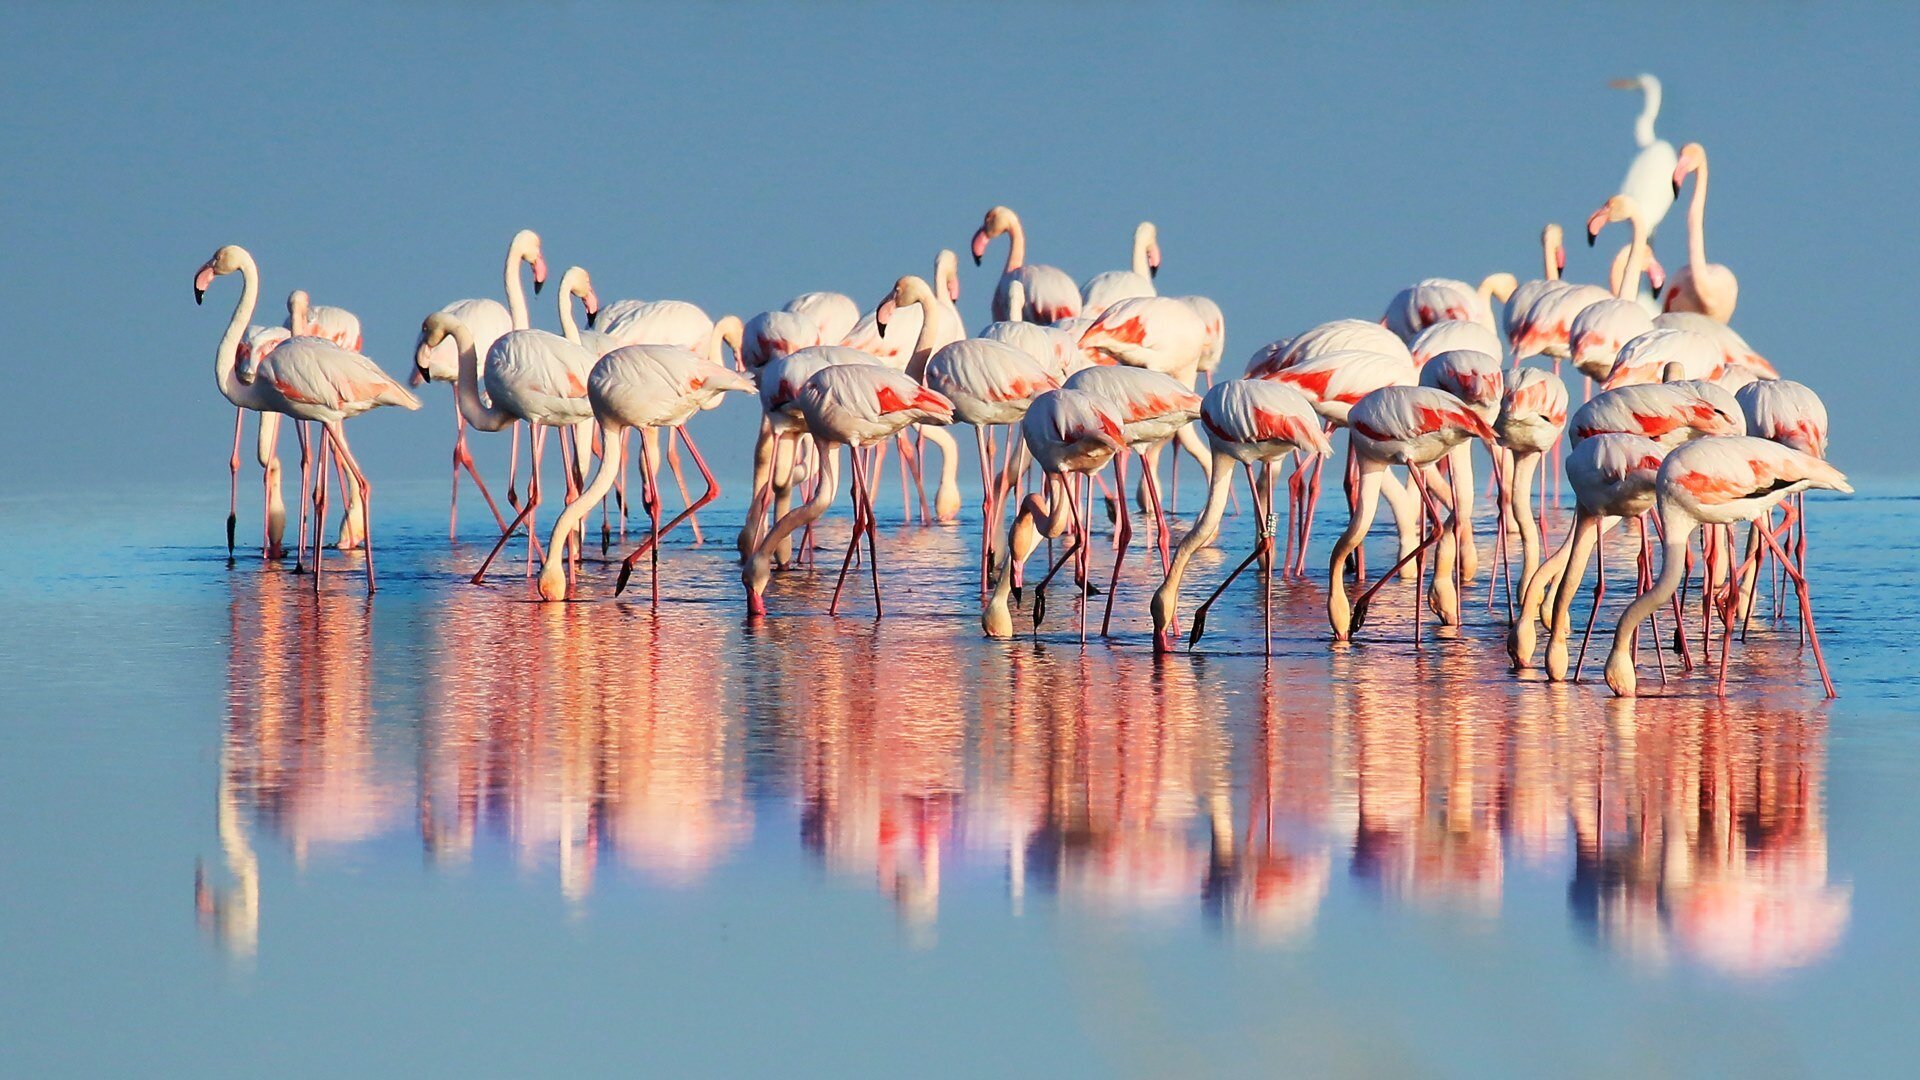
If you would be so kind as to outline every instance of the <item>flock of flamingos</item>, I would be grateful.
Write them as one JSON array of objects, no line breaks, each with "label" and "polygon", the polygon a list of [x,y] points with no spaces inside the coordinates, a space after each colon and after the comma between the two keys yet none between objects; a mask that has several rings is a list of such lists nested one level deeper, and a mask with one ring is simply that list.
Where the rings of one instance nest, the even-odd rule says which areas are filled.
[{"label": "flock of flamingos", "polygon": [[[647,557],[658,602],[657,542],[717,497],[719,488],[684,423],[736,391],[760,402],[752,501],[738,544],[750,614],[764,616],[772,572],[812,562],[812,532],[845,481],[854,509],[830,611],[837,611],[850,570],[864,560],[877,614],[882,605],[874,500],[890,443],[898,448],[903,499],[912,476],[922,523],[958,521],[956,422],[974,427],[983,495],[979,582],[985,633],[1010,637],[1017,603],[1041,626],[1049,585],[1067,569],[1084,639],[1093,598],[1105,592],[1104,635],[1134,532],[1130,496],[1143,508],[1164,577],[1150,600],[1156,651],[1178,645],[1181,582],[1196,550],[1213,543],[1242,474],[1257,525],[1255,546],[1190,616],[1188,648],[1202,638],[1209,609],[1238,575],[1258,563],[1270,652],[1274,572],[1304,579],[1315,507],[1335,429],[1347,431],[1344,488],[1352,516],[1329,554],[1327,610],[1335,642],[1359,633],[1378,589],[1395,578],[1413,581],[1413,641],[1420,642],[1423,607],[1445,624],[1460,623],[1462,589],[1478,576],[1472,443],[1484,443],[1492,461],[1493,548],[1488,601],[1504,583],[1512,662],[1532,666],[1543,627],[1547,676],[1568,679],[1576,590],[1596,555],[1601,566],[1584,632],[1590,637],[1604,590],[1605,536],[1628,523],[1640,590],[1619,619],[1604,670],[1611,689],[1633,695],[1642,624],[1664,680],[1668,637],[1682,667],[1693,668],[1685,591],[1697,578],[1702,663],[1719,622],[1718,688],[1724,692],[1729,645],[1763,607],[1758,582],[1770,573],[1775,617],[1790,593],[1830,696],[1805,580],[1804,490],[1852,490],[1825,458],[1827,414],[1812,389],[1784,378],[1728,326],[1739,292],[1734,272],[1705,258],[1706,151],[1696,142],[1676,151],[1654,135],[1661,86],[1648,75],[1614,84],[1645,94],[1627,179],[1585,221],[1589,245],[1614,223],[1627,228],[1607,286],[1567,281],[1561,227],[1543,228],[1541,278],[1425,279],[1396,293],[1378,318],[1332,320],[1257,349],[1241,378],[1214,378],[1225,345],[1222,311],[1208,298],[1157,295],[1161,250],[1151,222],[1135,229],[1132,265],[1076,284],[1062,269],[1028,261],[1027,234],[1011,208],[992,207],[971,240],[976,265],[1000,236],[1009,242],[986,328],[969,337],[958,313],[958,258],[942,250],[932,280],[903,275],[870,313],[843,294],[812,291],[745,321],[675,300],[601,302],[585,269],[567,269],[557,288],[561,334],[532,328],[521,276],[528,266],[537,293],[549,274],[537,233],[515,235],[504,265],[505,300],[456,300],[424,319],[410,382],[450,382],[457,402],[452,523],[464,469],[501,530],[475,582],[521,529],[543,599],[574,595],[590,514],[601,507],[602,548],[625,511],[629,430],[638,431],[640,501],[653,527],[620,566],[616,594]],[[267,558],[281,558],[285,518],[275,446],[280,415],[297,420],[302,481],[295,565],[320,577],[331,470],[344,494],[337,548],[363,548],[368,589],[375,587],[367,479],[348,445],[343,421],[383,405],[419,409],[417,397],[362,354],[358,319],[293,291],[284,327],[250,326],[261,284],[252,255],[229,244],[197,270],[196,302],[218,276],[239,272],[243,290],[215,355],[218,389],[238,407],[232,463],[235,504],[243,414],[259,412]],[[524,421],[531,463],[524,496],[509,477],[506,516],[474,468],[465,429],[513,430],[515,472]],[[1189,453],[1209,480],[1205,507],[1176,546],[1160,496],[1161,455]],[[1652,238],[1691,177],[1686,263],[1669,277],[1654,256]],[[558,428],[565,504],[542,545],[536,531],[546,435]],[[1363,544],[1384,498],[1397,528],[1397,555],[1369,585]],[[1549,552],[1545,512],[1562,476],[1574,495],[1573,527]],[[1095,506],[1113,527],[1112,566],[1103,584],[1093,569]],[[685,509],[662,524],[661,464],[676,480]],[[1583,404],[1573,409],[1560,367],[1569,360],[1584,379]],[[928,443],[942,455],[931,506],[922,469]],[[690,499],[676,440],[707,484]],[[1025,564],[1045,539],[1051,562],[1029,581]],[[1284,533],[1276,478],[1289,465]]]}]

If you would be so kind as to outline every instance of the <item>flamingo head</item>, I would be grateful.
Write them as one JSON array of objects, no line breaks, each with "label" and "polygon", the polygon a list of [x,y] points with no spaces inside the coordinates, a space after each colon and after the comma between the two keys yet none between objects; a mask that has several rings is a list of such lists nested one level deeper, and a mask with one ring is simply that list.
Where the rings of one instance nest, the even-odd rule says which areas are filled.
[{"label": "flamingo head", "polygon": [[1012,211],[1004,206],[995,206],[986,213],[981,227],[974,235],[971,249],[976,266],[980,265],[989,242],[1008,230],[1017,219]]},{"label": "flamingo head", "polygon": [[1677,197],[1686,175],[1706,165],[1706,158],[1704,148],[1699,142],[1687,143],[1680,152],[1672,178],[1672,190]]},{"label": "flamingo head", "polygon": [[1649,285],[1657,297],[1665,286],[1667,278],[1667,274],[1664,268],[1659,262],[1649,246],[1647,254],[1647,263],[1646,272],[1648,277]]},{"label": "flamingo head", "polygon": [[245,253],[238,245],[225,245],[217,250],[197,271],[194,286],[196,304],[202,303],[206,291],[210,286],[214,278],[240,269]]}]

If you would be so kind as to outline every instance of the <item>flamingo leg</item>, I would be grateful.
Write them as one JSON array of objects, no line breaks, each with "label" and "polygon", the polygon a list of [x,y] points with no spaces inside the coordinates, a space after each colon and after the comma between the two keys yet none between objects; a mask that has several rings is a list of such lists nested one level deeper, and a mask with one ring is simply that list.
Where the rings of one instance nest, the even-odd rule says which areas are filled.
[{"label": "flamingo leg", "polygon": [[373,546],[371,542],[370,515],[371,485],[351,451],[341,421],[336,420],[325,423],[324,428],[344,473],[342,484],[352,483],[358,490],[360,511],[361,545],[364,549],[366,576],[369,594],[377,590]]},{"label": "flamingo leg", "polygon": [[663,526],[658,525],[659,501],[657,495],[649,501],[649,510],[653,525],[648,536],[637,549],[625,558],[616,585],[616,596],[624,589],[633,564],[641,555],[650,551],[654,554],[655,602],[657,606],[657,577],[658,547],[663,538],[682,522],[691,520],[696,513],[717,499],[720,494],[720,486],[684,425],[672,430],[678,433],[706,486],[706,492]]},{"label": "flamingo leg", "polygon": [[1155,525],[1155,538],[1161,559],[1163,576],[1167,571],[1170,563],[1170,529],[1166,508],[1162,503],[1156,470],[1150,467],[1143,470],[1143,480]]},{"label": "flamingo leg", "polygon": [[233,441],[229,464],[230,470],[230,508],[226,523],[226,534],[228,559],[231,564],[234,555],[237,519],[237,505],[238,475],[240,463],[240,448],[245,410],[236,406]]},{"label": "flamingo leg", "polygon": [[[1119,534],[1100,631],[1102,637],[1109,637],[1112,611],[1124,559],[1131,541],[1133,532],[1130,513],[1122,513],[1119,518]],[[1125,492],[1124,459],[1126,450],[1114,457],[1115,489]]]},{"label": "flamingo leg", "polygon": [[307,529],[309,502],[312,496],[311,483],[312,454],[307,427],[303,422],[296,421],[293,425],[299,447],[301,479],[299,500],[300,512],[296,545],[296,573],[303,572],[308,533]]},{"label": "flamingo leg", "polygon": [[313,559],[316,595],[320,589],[323,572],[323,555],[325,547],[325,531],[331,451],[329,443],[323,436],[319,444],[315,462],[315,491],[313,533]]},{"label": "flamingo leg", "polygon": [[1583,635],[1582,644],[1575,666],[1571,681],[1579,683],[1592,632],[1596,622],[1598,610],[1604,598],[1606,585],[1605,546],[1605,530],[1601,529],[1595,538],[1596,582],[1588,619]]},{"label": "flamingo leg", "polygon": [[521,506],[516,488],[522,423],[517,420],[512,423],[511,439],[509,484],[506,497],[510,506],[517,509]]},{"label": "flamingo leg", "polygon": [[[837,606],[849,571],[860,547],[866,522],[866,505],[861,495],[866,477],[866,469],[858,461],[851,471],[850,492],[853,516],[848,545],[828,608],[829,615],[837,615]],[[855,447],[856,458],[860,448]]]},{"label": "flamingo leg", "polygon": [[532,535],[534,530],[530,519],[537,505],[539,496],[538,471],[539,446],[536,439],[534,443],[534,467],[528,490],[528,498],[523,506],[510,497],[510,504],[518,507],[519,513],[506,527],[474,575],[469,579],[472,584],[479,585],[484,583],[484,577],[489,567],[518,529],[525,523],[528,527],[530,544],[536,553],[540,550],[537,541]]},{"label": "flamingo leg", "polygon": [[[673,433],[670,429],[664,442],[666,462],[682,497],[683,505],[691,510],[693,504],[673,438]],[[688,519],[696,545],[704,542],[703,534],[697,518],[697,514],[691,514]]]}]

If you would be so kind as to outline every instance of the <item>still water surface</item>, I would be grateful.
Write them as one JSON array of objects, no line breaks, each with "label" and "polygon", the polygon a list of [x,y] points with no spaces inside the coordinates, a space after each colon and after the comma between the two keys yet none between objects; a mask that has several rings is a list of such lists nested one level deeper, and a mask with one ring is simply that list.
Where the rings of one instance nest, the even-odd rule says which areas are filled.
[{"label": "still water surface", "polygon": [[[1199,654],[1156,660],[1147,647],[1144,573],[1124,580],[1118,643],[1078,645],[1071,604],[1057,597],[1042,635],[996,644],[977,634],[969,529],[882,529],[888,617],[875,624],[863,593],[838,619],[824,615],[831,574],[776,576],[766,624],[747,628],[730,543],[740,506],[707,515],[709,544],[667,550],[661,609],[610,594],[607,569],[590,566],[579,604],[528,603],[518,561],[481,589],[461,582],[485,546],[448,543],[434,492],[400,492],[381,503],[382,589],[370,608],[357,575],[329,575],[327,588],[216,547],[223,507],[205,499],[66,502],[12,501],[0,518],[0,822],[1,1061],[8,1073],[644,1072],[1580,1074],[1901,1073],[1916,1047],[1911,973],[1920,967],[1919,676],[1901,646],[1914,632],[1920,499],[1887,483],[1813,503],[1816,600],[1841,699],[1827,704],[1787,622],[1751,635],[1723,702],[1698,675],[1619,703],[1600,685],[1558,686],[1507,675],[1495,619],[1473,605],[1465,632],[1416,652],[1404,642],[1405,591],[1390,590],[1360,646],[1329,648],[1319,585],[1282,587],[1275,659],[1263,661],[1251,588],[1221,604]],[[1251,540],[1244,516],[1199,566],[1187,610]],[[846,525],[823,529],[823,569]]]}]

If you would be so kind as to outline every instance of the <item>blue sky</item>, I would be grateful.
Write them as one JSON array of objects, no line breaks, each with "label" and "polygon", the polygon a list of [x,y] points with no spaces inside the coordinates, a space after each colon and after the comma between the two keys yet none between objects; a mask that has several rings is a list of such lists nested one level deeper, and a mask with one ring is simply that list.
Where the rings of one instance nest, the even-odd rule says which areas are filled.
[{"label": "blue sky", "polygon": [[[1605,255],[1577,245],[1580,219],[1614,189],[1631,155],[1635,96],[1605,89],[1606,79],[1648,69],[1666,80],[1665,138],[1705,142],[1713,159],[1708,252],[1740,275],[1739,329],[1784,372],[1818,388],[1834,414],[1834,458],[1858,474],[1913,471],[1877,452],[1902,432],[1915,383],[1907,348],[1891,347],[1910,279],[1919,10],[1899,6],[1469,5],[974,6],[924,11],[901,6],[623,6],[578,3],[538,10],[493,5],[118,7],[96,14],[48,4],[10,10],[0,54],[10,147],[0,159],[0,222],[15,251],[5,308],[17,330],[16,378],[57,367],[58,396],[29,391],[0,433],[5,493],[122,479],[223,487],[230,409],[214,390],[209,359],[238,286],[224,284],[197,310],[188,296],[191,273],[221,242],[245,243],[260,259],[269,303],[297,285],[362,315],[369,355],[400,375],[422,316],[453,298],[497,295],[504,243],[517,227],[538,228],[553,266],[587,265],[603,299],[677,297],[748,316],[809,288],[836,288],[871,306],[901,272],[926,273],[938,247],[963,248],[987,206],[1005,201],[1025,217],[1033,257],[1082,277],[1124,264],[1134,222],[1155,219],[1165,254],[1162,291],[1211,294],[1227,312],[1230,372],[1260,343],[1336,316],[1376,317],[1394,290],[1421,276],[1535,271],[1539,225],[1557,219],[1576,237],[1569,276],[1599,280]],[[421,414],[375,413],[350,429],[376,481],[441,479],[453,408],[445,387],[430,387]],[[727,480],[743,479],[751,406],[734,402],[699,428]],[[982,324],[999,247],[985,269],[963,268],[968,324]],[[1685,258],[1677,211],[1661,248],[1669,267]],[[549,293],[534,305],[537,325],[554,326]]]}]

